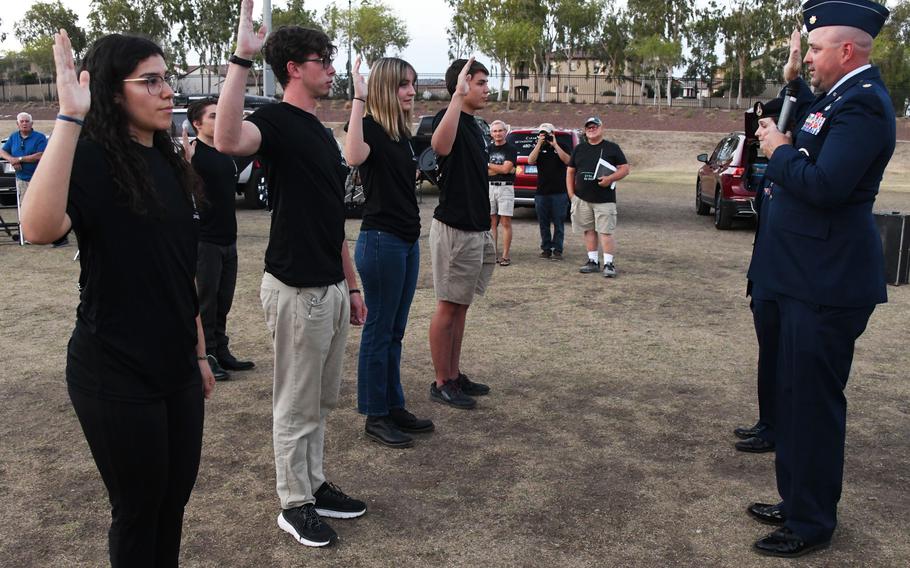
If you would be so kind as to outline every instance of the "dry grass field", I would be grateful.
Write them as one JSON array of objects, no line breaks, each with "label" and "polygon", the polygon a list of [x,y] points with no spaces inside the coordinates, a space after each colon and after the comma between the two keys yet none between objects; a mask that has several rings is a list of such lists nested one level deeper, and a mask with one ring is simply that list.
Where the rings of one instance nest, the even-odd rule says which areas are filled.
[{"label": "dry grass field", "polygon": [[[426,235],[436,198],[430,191],[424,196],[421,273],[405,342],[403,380],[409,408],[436,421],[437,431],[408,450],[390,450],[365,439],[356,409],[356,360],[360,330],[350,334],[340,407],[329,417],[326,468],[330,479],[370,505],[363,518],[332,523],[342,538],[335,547],[316,550],[301,546],[277,528],[271,437],[271,350],[257,295],[270,218],[264,211],[238,210],[240,274],[228,331],[236,354],[255,359],[257,367],[219,385],[207,406],[203,457],[198,482],[186,512],[182,565],[190,567],[367,566],[722,567],[893,567],[910,565],[910,391],[907,348],[910,287],[889,287],[889,302],[877,309],[858,345],[848,392],[849,408],[845,489],[840,508],[840,525],[831,548],[805,560],[785,562],[754,556],[749,546],[769,529],[750,520],[744,510],[749,501],[775,499],[773,456],[734,452],[731,428],[755,421],[755,339],[744,289],[753,233],[747,222],[723,233],[693,212],[695,154],[712,148],[717,136],[619,131],[609,134],[628,150],[634,173],[621,187],[616,280],[576,272],[584,256],[580,237],[568,231],[565,262],[538,260],[538,227],[531,209],[516,211],[512,267],[497,268],[487,295],[470,308],[462,370],[493,388],[473,412],[464,412],[429,402],[427,393],[432,374],[427,335],[434,299]],[[0,564],[13,567],[103,566],[106,561],[107,498],[65,391],[63,362],[77,302],[75,248],[19,247],[0,243],[0,346]],[[876,209],[910,211],[906,142],[890,169]],[[351,219],[345,227],[352,246],[360,224]]]}]

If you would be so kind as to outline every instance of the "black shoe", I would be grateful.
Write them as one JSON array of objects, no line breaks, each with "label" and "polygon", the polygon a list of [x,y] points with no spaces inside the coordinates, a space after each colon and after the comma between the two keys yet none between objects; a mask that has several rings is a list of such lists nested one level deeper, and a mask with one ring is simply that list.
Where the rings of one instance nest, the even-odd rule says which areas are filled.
[{"label": "black shoe", "polygon": [[243,361],[236,359],[231,352],[226,350],[221,352],[216,356],[221,367],[228,370],[235,371],[249,370],[255,367],[255,363],[251,361]]},{"label": "black shoe", "polygon": [[555,261],[559,261],[563,260],[563,255],[562,251],[558,251],[554,250],[552,254],[552,256],[551,260]]},{"label": "black shoe", "polygon": [[367,508],[366,504],[362,501],[354,499],[346,495],[336,486],[328,482],[324,482],[314,494],[316,512],[321,516],[325,517],[346,519],[358,517],[362,515],[366,512]]},{"label": "black shoe", "polygon": [[755,453],[763,453],[775,451],[775,444],[756,436],[748,439],[736,442],[735,445],[736,450],[744,452]]},{"label": "black shoe", "polygon": [[406,448],[414,445],[414,440],[399,430],[388,416],[367,416],[365,424],[365,434],[368,438],[387,446],[397,448]]},{"label": "black shoe", "polygon": [[617,272],[615,268],[614,263],[610,262],[611,263],[605,263],[603,270],[603,276],[606,278],[614,278],[617,276]]},{"label": "black shoe", "polygon": [[786,527],[782,527],[769,534],[755,542],[753,546],[754,551],[762,555],[786,558],[793,558],[800,557],[809,553],[826,548],[830,545],[830,540],[814,543],[810,543],[805,540]]},{"label": "black shoe", "polygon": [[582,273],[587,274],[600,272],[599,263],[593,260],[589,259],[584,265],[580,267],[579,272]]},{"label": "black shoe", "polygon": [[207,357],[210,368],[216,381],[224,381],[230,379],[230,374],[219,365],[218,361],[214,355],[209,354]]},{"label": "black shoe", "polygon": [[746,428],[744,427],[735,428],[733,432],[735,436],[741,439],[746,439],[758,436],[759,434],[768,429],[767,425],[761,422],[758,422],[751,427]]},{"label": "black shoe", "polygon": [[457,381],[459,386],[464,393],[469,396],[481,396],[486,395],[490,392],[490,388],[488,385],[472,381],[463,373],[459,372],[458,376],[455,380]]},{"label": "black shoe", "polygon": [[435,427],[432,421],[428,419],[419,419],[404,408],[394,408],[390,410],[389,417],[393,424],[400,430],[404,432],[415,433],[426,433],[434,431]]},{"label": "black shoe", "polygon": [[300,507],[282,510],[277,519],[278,526],[293,536],[300,543],[308,546],[319,547],[330,545],[337,537],[336,532],[327,524],[320,519],[313,504],[307,504]]},{"label": "black shoe", "polygon": [[64,237],[52,243],[52,248],[58,248],[67,246],[70,244],[68,238]]},{"label": "black shoe", "polygon": [[542,250],[539,254],[539,258],[547,259],[551,258],[552,251],[548,249],[546,250]]},{"label": "black shoe", "polygon": [[753,503],[747,509],[747,513],[755,519],[765,524],[782,526],[785,522],[786,518],[782,510],[782,503],[773,504]]},{"label": "black shoe", "polygon": [[462,392],[457,380],[452,380],[444,383],[442,387],[438,387],[434,381],[431,385],[430,392],[430,399],[434,401],[449,405],[461,409],[472,409],[477,405],[474,399]]}]

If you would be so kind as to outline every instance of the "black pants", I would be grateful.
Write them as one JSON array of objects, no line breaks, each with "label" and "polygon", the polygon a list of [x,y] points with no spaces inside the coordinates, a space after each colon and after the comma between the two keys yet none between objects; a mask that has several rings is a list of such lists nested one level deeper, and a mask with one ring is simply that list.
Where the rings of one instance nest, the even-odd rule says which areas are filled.
[{"label": "black pants", "polygon": [[759,417],[758,421],[767,427],[757,436],[766,441],[772,443],[776,441],[775,435],[776,389],[778,366],[778,355],[780,339],[780,319],[778,307],[776,302],[759,299],[753,299],[751,305],[759,350],[757,370],[757,387],[759,411]]},{"label": "black pants", "polygon": [[200,460],[204,409],[200,381],[199,388],[185,389],[166,398],[145,403],[128,403],[94,398],[70,387],[69,394],[95,461],[109,494],[112,510],[112,521],[109,532],[109,551],[112,568],[177,567],[184,509],[196,480]]},{"label": "black pants", "polygon": [[218,355],[228,351],[229,338],[226,334],[226,326],[227,316],[231,308],[235,289],[238,264],[236,243],[226,246],[217,245],[200,241],[198,247],[197,274],[196,278],[201,317],[205,338],[207,353]]}]

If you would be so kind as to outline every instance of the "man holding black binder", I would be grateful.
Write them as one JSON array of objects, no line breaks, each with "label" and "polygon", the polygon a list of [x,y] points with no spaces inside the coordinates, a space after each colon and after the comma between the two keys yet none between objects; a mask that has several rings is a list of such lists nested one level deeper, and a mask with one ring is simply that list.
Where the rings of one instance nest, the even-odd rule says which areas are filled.
[{"label": "man holding black binder", "polygon": [[[614,233],[617,220],[616,195],[616,182],[627,176],[631,170],[619,145],[604,139],[602,121],[597,117],[590,117],[585,122],[586,143],[579,144],[573,151],[567,168],[566,179],[567,192],[570,200],[573,232],[583,231],[588,258],[578,271],[582,273],[595,273],[602,270],[604,277],[610,278],[617,277],[614,262],[615,244]],[[598,263],[598,236],[603,250],[604,260],[602,269]]]}]

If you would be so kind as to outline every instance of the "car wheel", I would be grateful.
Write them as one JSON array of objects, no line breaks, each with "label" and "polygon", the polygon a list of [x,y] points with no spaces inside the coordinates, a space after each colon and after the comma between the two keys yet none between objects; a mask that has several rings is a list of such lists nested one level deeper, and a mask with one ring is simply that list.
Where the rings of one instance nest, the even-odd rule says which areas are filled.
[{"label": "car wheel", "polygon": [[253,209],[262,209],[267,207],[268,201],[268,190],[267,181],[264,169],[260,168],[252,171],[248,180],[244,188],[244,202],[247,207]]},{"label": "car wheel", "polygon": [[715,209],[714,214],[714,224],[717,230],[726,230],[732,228],[732,216],[731,211],[723,206],[720,187],[717,187],[715,194],[714,205]]},{"label": "car wheel", "polygon": [[710,214],[711,205],[704,203],[701,188],[701,181],[699,178],[696,183],[695,209],[697,215],[706,216]]}]

